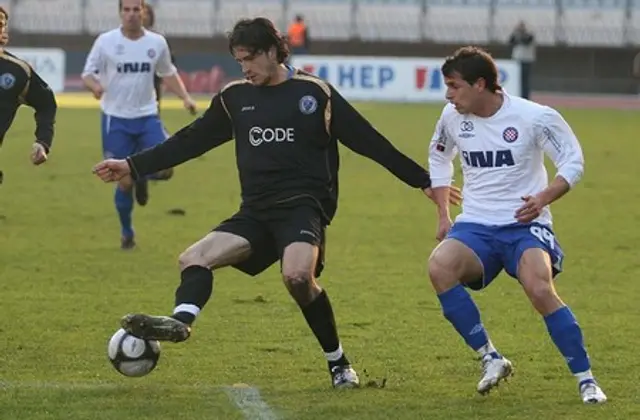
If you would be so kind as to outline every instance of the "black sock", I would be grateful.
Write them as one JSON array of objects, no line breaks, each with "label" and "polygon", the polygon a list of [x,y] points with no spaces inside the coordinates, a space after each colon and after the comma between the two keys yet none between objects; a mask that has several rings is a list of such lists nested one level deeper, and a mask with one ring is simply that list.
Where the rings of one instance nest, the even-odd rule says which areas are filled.
[{"label": "black sock", "polygon": [[[199,266],[189,266],[181,272],[181,285],[176,289],[175,296],[175,305],[177,309],[182,305],[193,305],[202,310],[210,298],[212,293],[213,285],[213,274],[211,270],[205,267]],[[190,325],[195,321],[196,315],[190,312],[178,310],[172,317],[182,322]]]},{"label": "black sock", "polygon": [[334,315],[331,304],[324,289],[311,303],[301,310],[309,326],[313,332],[327,356],[330,353],[337,353],[336,360],[328,360],[329,368],[336,366],[344,366],[350,363],[342,351],[337,331]]}]

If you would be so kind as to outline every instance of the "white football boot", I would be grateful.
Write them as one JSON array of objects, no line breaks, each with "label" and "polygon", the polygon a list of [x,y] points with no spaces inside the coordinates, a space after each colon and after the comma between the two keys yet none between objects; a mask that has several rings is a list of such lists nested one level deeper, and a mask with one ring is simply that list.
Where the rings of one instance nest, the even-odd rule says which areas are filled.
[{"label": "white football boot", "polygon": [[513,367],[511,362],[507,359],[503,357],[496,357],[490,354],[486,354],[482,359],[483,375],[477,386],[478,393],[485,395],[489,393],[491,389],[498,386],[501,380],[506,380],[513,372]]},{"label": "white football boot", "polygon": [[355,388],[359,387],[359,378],[356,372],[349,364],[345,366],[334,366],[330,371],[332,379],[332,383],[333,387],[338,389],[351,388]]},{"label": "white football boot", "polygon": [[601,404],[607,401],[606,395],[594,380],[589,379],[584,381],[579,384],[579,388],[580,394],[582,399],[585,404]]}]

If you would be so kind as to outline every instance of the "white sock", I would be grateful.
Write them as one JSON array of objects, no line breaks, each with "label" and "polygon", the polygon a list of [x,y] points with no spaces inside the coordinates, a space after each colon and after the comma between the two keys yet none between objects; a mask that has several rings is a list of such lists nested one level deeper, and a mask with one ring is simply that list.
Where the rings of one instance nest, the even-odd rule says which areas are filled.
[{"label": "white sock", "polygon": [[490,339],[486,344],[479,349],[477,351],[479,355],[483,358],[487,355],[493,353],[499,354]]},{"label": "white sock", "polygon": [[588,370],[586,371],[574,374],[579,384],[587,380],[591,380],[595,382],[595,380],[591,371],[592,370]]},{"label": "white sock", "polygon": [[335,351],[326,353],[325,354],[326,359],[330,362],[335,362],[341,359],[343,355],[343,350],[341,345],[340,343],[338,347]]},{"label": "white sock", "polygon": [[181,312],[185,312],[191,314],[195,317],[197,317],[201,309],[197,306],[192,304],[181,304],[174,308],[173,314],[175,314]]}]

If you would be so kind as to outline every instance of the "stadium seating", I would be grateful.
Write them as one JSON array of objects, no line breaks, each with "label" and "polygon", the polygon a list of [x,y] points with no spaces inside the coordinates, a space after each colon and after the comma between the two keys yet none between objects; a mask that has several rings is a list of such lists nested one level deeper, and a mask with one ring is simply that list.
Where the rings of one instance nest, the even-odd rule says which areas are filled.
[{"label": "stadium seating", "polygon": [[[346,39],[416,41],[425,39],[440,42],[468,42],[507,41],[514,26],[522,19],[533,30],[540,44],[566,43],[570,45],[593,45],[614,46],[640,42],[640,0],[357,0],[233,0],[157,0],[149,2],[156,7],[158,28],[169,35],[202,37],[224,33],[241,17],[264,16],[273,20],[280,29],[284,30],[295,14],[303,14],[308,23],[313,39]],[[25,32],[54,33],[97,33],[117,25],[118,17],[115,2],[103,0],[14,0],[12,10],[12,28]]]},{"label": "stadium seating", "polygon": [[10,11],[11,15],[10,24],[10,28],[24,32],[31,33],[60,33],[67,34],[78,33],[82,31],[83,23],[83,12],[82,3],[77,0],[19,0]]}]

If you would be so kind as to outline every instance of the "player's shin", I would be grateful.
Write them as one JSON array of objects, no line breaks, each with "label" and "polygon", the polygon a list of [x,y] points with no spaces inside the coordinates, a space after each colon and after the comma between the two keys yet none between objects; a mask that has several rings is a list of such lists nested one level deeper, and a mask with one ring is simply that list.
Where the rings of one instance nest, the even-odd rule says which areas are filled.
[{"label": "player's shin", "polygon": [[195,320],[199,313],[204,307],[210,298],[213,290],[213,274],[210,269],[202,266],[188,266],[181,272],[181,283],[175,293],[175,308],[172,317],[186,324],[191,325]]},{"label": "player's shin", "polygon": [[304,287],[312,288],[314,293],[309,293],[308,296],[313,296],[312,300],[303,299],[299,299],[290,287],[288,288],[296,300],[308,324],[322,348],[325,354],[330,369],[336,366],[345,366],[349,365],[349,361],[343,351],[338,335],[334,314],[331,303],[326,292],[317,285],[314,280]]},{"label": "player's shin", "polygon": [[593,381],[590,362],[585,346],[581,329],[573,313],[566,305],[559,309],[545,316],[544,319],[549,333],[556,346],[565,359],[571,372],[575,375],[579,383],[587,381]]},{"label": "player's shin", "polygon": [[121,185],[116,186],[114,199],[117,212],[120,220],[122,237],[130,240],[134,235],[132,224],[132,213],[134,204],[132,191],[130,189],[124,190]]},{"label": "player's shin", "polygon": [[499,354],[489,339],[488,335],[481,321],[479,310],[468,292],[463,286],[460,284],[438,295],[444,317],[452,324],[455,329],[462,337],[468,346],[480,354],[481,357],[490,355],[495,358],[500,358]]}]

